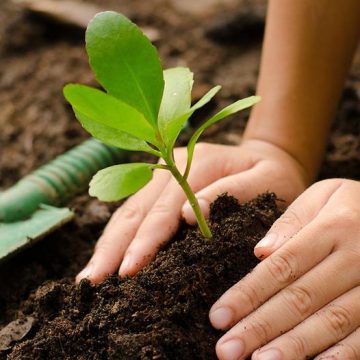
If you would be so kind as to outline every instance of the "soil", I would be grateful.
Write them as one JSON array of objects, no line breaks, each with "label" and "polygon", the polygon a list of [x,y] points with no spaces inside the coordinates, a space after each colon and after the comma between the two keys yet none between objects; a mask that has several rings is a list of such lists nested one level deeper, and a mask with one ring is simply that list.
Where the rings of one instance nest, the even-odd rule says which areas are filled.
[{"label": "soil", "polygon": [[276,206],[275,195],[266,194],[247,204],[239,205],[236,199],[225,196],[218,198],[211,208],[211,227],[214,239],[206,241],[197,230],[184,225],[177,235],[160,251],[154,261],[133,278],[122,280],[114,276],[97,286],[92,286],[85,280],[77,287],[70,281],[48,282],[38,288],[23,305],[21,316],[35,321],[27,340],[14,347],[7,359],[51,359],[60,357],[66,359],[203,359],[215,359],[215,345],[220,333],[212,328],[208,320],[208,312],[213,302],[226,290],[252,269],[258,261],[253,254],[253,248],[280,213]]},{"label": "soil", "polygon": [[[83,43],[83,31],[49,21],[29,14],[9,0],[1,0],[0,8],[0,190],[10,186],[27,173],[85,139],[87,135],[78,124],[62,96],[62,88],[65,83],[74,82],[96,85],[89,69]],[[91,288],[85,283],[77,290],[72,284],[73,278],[88,260],[97,239],[117,204],[103,204],[84,194],[77,197],[69,204],[77,213],[75,220],[10,261],[0,264],[0,330],[20,316],[22,330],[15,337],[20,343],[14,352],[14,356],[41,337],[42,320],[47,327],[46,315],[54,332],[64,337],[64,341],[52,344],[60,352],[49,358],[63,358],[63,349],[70,352],[71,344],[67,345],[67,330],[84,340],[81,326],[86,319],[96,319],[91,324],[100,325],[99,316],[106,318],[106,309],[111,309],[124,293],[138,284],[146,288],[146,279],[156,280],[161,268],[158,262],[164,254],[159,255],[155,263],[141,273],[132,286],[129,281],[122,282],[115,278],[108,279],[102,287]],[[194,99],[198,98],[216,83],[224,86],[218,98],[192,119],[192,125],[196,125],[208,115],[234,100],[254,93],[259,61],[263,25],[261,20],[264,1],[227,0],[222,2],[207,0],[206,11],[199,11],[195,1],[159,0],[148,2],[140,0],[87,0],[83,3],[95,3],[106,8],[123,12],[139,24],[157,29],[161,37],[156,43],[165,67],[180,65],[189,66],[195,73]],[[360,53],[358,53],[345,87],[319,178],[344,177],[360,180]],[[209,128],[203,138],[204,141],[228,144],[239,144],[246,122],[247,112]],[[245,267],[227,278],[227,286],[207,289],[209,297],[204,309],[231,283],[237,282],[254,264],[250,254]],[[173,241],[167,250],[176,252],[177,246],[186,245],[180,235],[184,235],[194,251],[212,251],[206,247],[202,250],[195,245],[199,238],[192,230],[183,229],[178,238]],[[163,329],[173,321],[169,314],[177,309],[175,298],[169,298],[169,305],[163,306],[159,324],[153,314],[148,318],[152,325],[157,324]],[[110,339],[100,338],[98,343],[86,343],[86,349],[92,351],[110,341],[117,349],[122,346],[125,337],[119,338],[124,325],[119,326],[119,332]],[[188,322],[183,324],[177,319],[180,329],[179,338],[192,345],[177,351],[187,359],[198,358],[184,355],[196,346],[186,334]],[[206,320],[201,327],[191,329],[199,334],[203,331],[211,342],[219,335],[210,328]],[[131,314],[142,314],[142,305],[133,301],[127,294]],[[244,238],[241,246],[245,247],[260,236],[260,232]],[[140,326],[145,317],[135,315],[129,326]],[[112,317],[119,320],[126,305],[119,303],[119,312]],[[39,342],[33,350],[46,351],[46,345]],[[134,328],[133,334],[138,334],[137,343],[145,333]],[[84,299],[90,299],[93,308],[86,308]],[[244,27],[234,23],[245,16]],[[164,340],[162,336],[152,337],[148,337],[155,342]],[[190,134],[185,132],[179,143],[183,143]],[[198,273],[190,273],[184,268],[189,280]],[[215,230],[223,220],[214,219]],[[174,263],[169,263],[171,273],[175,272]],[[199,310],[197,321],[206,313]],[[200,267],[207,275],[210,269]],[[217,276],[214,268],[209,276]],[[260,218],[251,220],[260,225]],[[80,312],[75,314],[68,305]],[[150,299],[158,299],[155,292]],[[82,348],[75,347],[75,355]],[[105,330],[98,329],[99,333],[105,334]],[[74,355],[68,358],[82,358]]]}]

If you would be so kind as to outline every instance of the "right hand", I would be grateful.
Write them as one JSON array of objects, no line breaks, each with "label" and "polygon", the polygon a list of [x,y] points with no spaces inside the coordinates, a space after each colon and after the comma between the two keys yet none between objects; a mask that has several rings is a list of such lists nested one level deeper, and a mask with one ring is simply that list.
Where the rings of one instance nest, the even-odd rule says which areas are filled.
[{"label": "right hand", "polygon": [[[126,201],[114,214],[106,227],[95,248],[95,252],[84,270],[78,274],[76,281],[86,278],[96,284],[119,269],[120,276],[132,276],[152,260],[161,245],[169,239],[176,231],[182,215],[189,224],[196,224],[196,219],[181,188],[171,176],[170,172],[162,170],[155,170],[153,179],[142,189]],[[250,200],[259,194],[268,191],[275,192],[280,199],[284,200],[284,206],[290,203],[303,191],[310,182],[303,167],[289,154],[273,144],[258,140],[247,140],[238,146],[232,146],[201,143],[196,146],[192,166],[188,180],[198,199],[203,212],[208,217],[210,203],[219,195],[226,192],[243,202]],[[177,166],[181,170],[185,169],[187,154],[186,148],[177,148],[174,153]]]}]

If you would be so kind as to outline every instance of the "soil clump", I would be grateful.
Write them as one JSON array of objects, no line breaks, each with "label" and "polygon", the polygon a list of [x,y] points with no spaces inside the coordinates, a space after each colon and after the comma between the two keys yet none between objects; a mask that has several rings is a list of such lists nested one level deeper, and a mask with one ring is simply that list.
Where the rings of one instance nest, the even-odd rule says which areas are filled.
[{"label": "soil clump", "polygon": [[45,359],[124,359],[130,360],[161,359],[176,360],[217,359],[214,351],[216,342],[221,334],[210,326],[208,313],[211,306],[221,294],[249,272],[259,262],[253,254],[253,247],[264,235],[271,225],[280,214],[276,204],[275,194],[264,194],[241,206],[233,197],[221,196],[212,204],[210,221],[214,239],[207,241],[203,238],[198,230],[184,225],[171,241],[162,248],[153,262],[132,278],[120,279],[116,276],[110,277],[100,285],[92,286],[86,279],[77,286],[69,281],[47,282],[36,290],[23,305],[21,312],[22,316],[35,319],[32,331],[8,353],[8,360]]}]

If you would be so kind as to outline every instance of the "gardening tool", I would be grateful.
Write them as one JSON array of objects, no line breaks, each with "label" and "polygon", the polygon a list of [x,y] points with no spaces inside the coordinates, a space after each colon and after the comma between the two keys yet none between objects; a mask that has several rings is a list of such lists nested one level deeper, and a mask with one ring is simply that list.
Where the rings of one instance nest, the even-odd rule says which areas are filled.
[{"label": "gardening tool", "polygon": [[72,219],[74,214],[70,209],[56,207],[63,204],[72,197],[86,188],[93,175],[102,168],[125,161],[126,151],[105,145],[94,139],[90,139],[79,145],[28,175],[6,191],[0,193],[0,261],[31,245],[46,235]]}]

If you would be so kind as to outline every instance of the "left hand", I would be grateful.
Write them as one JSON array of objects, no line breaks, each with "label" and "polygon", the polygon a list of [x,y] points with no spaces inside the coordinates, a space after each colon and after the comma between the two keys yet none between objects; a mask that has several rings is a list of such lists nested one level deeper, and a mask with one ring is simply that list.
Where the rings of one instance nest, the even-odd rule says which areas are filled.
[{"label": "left hand", "polygon": [[233,360],[244,359],[252,354],[252,360],[294,360],[305,359],[309,356],[319,354],[316,359],[334,359],[353,360],[360,359],[360,182],[342,179],[333,179],[316,183],[303,193],[274,224],[266,236],[255,248],[255,254],[260,258],[265,258],[254,270],[224,294],[213,306],[210,312],[210,319],[214,327],[221,329],[231,328],[219,341],[215,350],[220,360]]},{"label": "left hand", "polygon": [[[77,282],[84,278],[88,278],[92,283],[99,283],[110,274],[118,270],[121,276],[132,276],[152,260],[161,244],[165,243],[177,230],[182,215],[188,223],[193,224],[197,222],[189,203],[184,204],[186,197],[182,189],[168,171],[157,169],[154,173],[153,179],[137,193],[132,196],[115,212],[96,246],[95,251],[87,266],[77,277]],[[218,195],[226,191],[243,202],[250,200],[260,193],[270,190],[274,192],[285,201],[284,205],[292,201],[305,189],[310,177],[302,164],[290,154],[281,148],[269,142],[260,140],[247,140],[236,146],[200,143],[196,144],[193,161],[188,181],[192,189],[196,194],[203,212],[207,217],[210,204]],[[187,148],[175,148],[174,155],[177,167],[183,172],[187,162]]]}]

